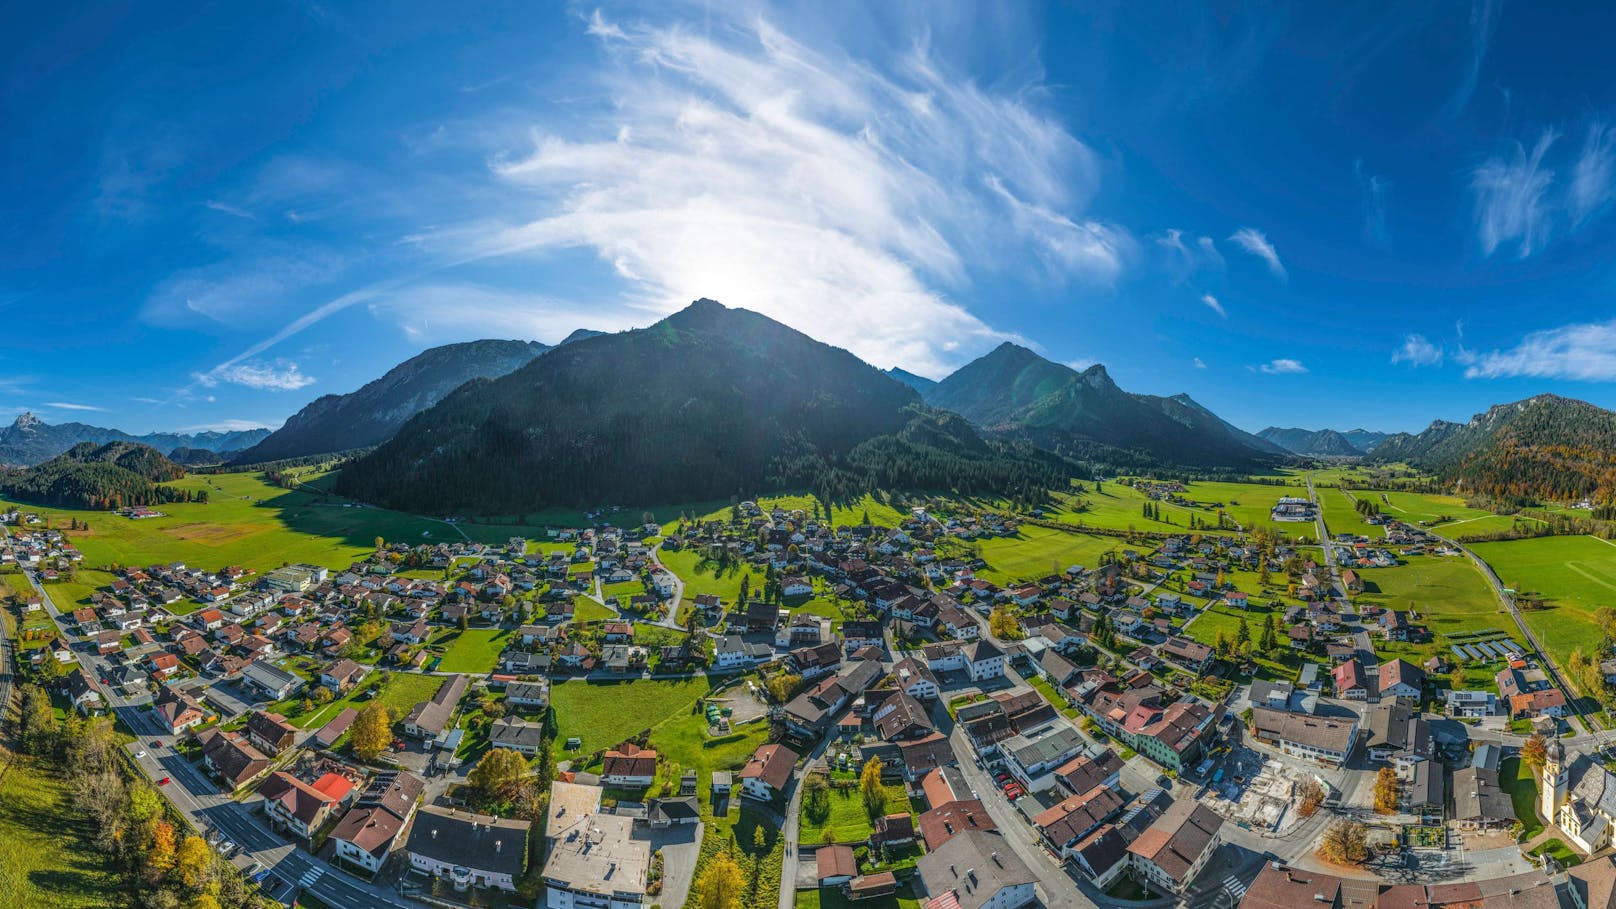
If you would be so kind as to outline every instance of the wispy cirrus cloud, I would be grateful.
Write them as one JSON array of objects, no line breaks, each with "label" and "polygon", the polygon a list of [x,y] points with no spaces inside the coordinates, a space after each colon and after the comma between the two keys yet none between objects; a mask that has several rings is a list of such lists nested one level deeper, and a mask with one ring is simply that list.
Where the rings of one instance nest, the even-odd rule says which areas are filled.
[{"label": "wispy cirrus cloud", "polygon": [[1159,247],[1167,269],[1181,282],[1201,271],[1221,271],[1225,266],[1225,260],[1210,236],[1188,236],[1180,229],[1170,228],[1152,237],[1153,242]]},{"label": "wispy cirrus cloud", "polygon": [[1595,122],[1589,126],[1580,152],[1572,169],[1568,203],[1573,226],[1580,225],[1596,213],[1601,212],[1616,194],[1616,130],[1607,122]]},{"label": "wispy cirrus cloud", "polygon": [[1289,358],[1278,358],[1260,365],[1257,369],[1264,374],[1275,375],[1290,375],[1308,373],[1308,368],[1298,360]]},{"label": "wispy cirrus cloud", "polygon": [[290,360],[278,359],[272,363],[247,361],[223,365],[207,372],[193,374],[193,380],[209,389],[225,382],[257,390],[278,391],[289,391],[304,388],[318,380],[302,373],[298,364]]},{"label": "wispy cirrus cloud", "polygon": [[1560,135],[1555,129],[1543,131],[1530,150],[1518,142],[1511,142],[1506,150],[1490,157],[1472,170],[1470,180],[1479,240],[1484,254],[1491,256],[1500,246],[1513,245],[1520,259],[1539,251],[1548,240],[1553,202],[1549,194],[1556,173],[1545,165],[1545,157]]},{"label": "wispy cirrus cloud", "polygon": [[1616,320],[1603,322],[1573,324],[1531,332],[1513,347],[1482,352],[1465,351],[1459,359],[1466,365],[1466,378],[1549,378],[1588,381],[1616,381]]},{"label": "wispy cirrus cloud", "polygon": [[1468,22],[1470,45],[1459,82],[1443,111],[1450,119],[1462,112],[1475,92],[1483,65],[1489,52],[1501,10],[1501,0],[1472,0]]},{"label": "wispy cirrus cloud", "polygon": [[106,410],[107,408],[99,406],[67,402],[49,402],[42,405],[43,407],[60,410],[100,412]]},{"label": "wispy cirrus cloud", "polygon": [[1282,281],[1289,277],[1276,249],[1263,232],[1250,227],[1241,227],[1229,239],[1248,253],[1264,261],[1272,273]]},{"label": "wispy cirrus cloud", "polygon": [[1206,369],[1207,365],[1205,363],[1200,357],[1195,357],[1193,360],[1193,364],[1196,369]]},{"label": "wispy cirrus cloud", "polygon": [[1228,315],[1225,309],[1221,303],[1215,296],[1210,293],[1203,293],[1200,299],[1202,303],[1220,316],[1227,319]]},{"label": "wispy cirrus cloud", "polygon": [[1373,245],[1380,248],[1386,247],[1390,240],[1387,211],[1390,183],[1387,178],[1368,172],[1361,158],[1354,161],[1354,174],[1360,189],[1365,238]]},{"label": "wispy cirrus cloud", "polygon": [[1391,355],[1391,363],[1405,363],[1412,366],[1424,366],[1437,365],[1443,362],[1444,352],[1441,346],[1430,341],[1420,333],[1405,334],[1403,342]]}]

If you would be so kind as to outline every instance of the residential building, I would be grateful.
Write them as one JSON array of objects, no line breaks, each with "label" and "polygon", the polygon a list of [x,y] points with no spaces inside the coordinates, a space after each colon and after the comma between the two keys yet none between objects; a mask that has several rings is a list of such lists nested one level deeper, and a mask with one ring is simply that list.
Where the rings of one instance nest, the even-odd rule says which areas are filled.
[{"label": "residential building", "polygon": [[1336,718],[1279,710],[1264,706],[1255,706],[1253,710],[1253,734],[1258,740],[1277,748],[1284,753],[1338,767],[1345,763],[1357,740],[1358,724],[1356,718]]},{"label": "residential building", "polygon": [[337,857],[372,874],[378,872],[396,842],[398,834],[414,816],[425,784],[420,778],[406,772],[382,772],[374,775],[353,805],[331,832],[329,840],[334,843]]},{"label": "residential building", "polygon": [[658,753],[653,750],[641,748],[632,744],[626,744],[617,749],[605,751],[600,778],[602,785],[614,787],[641,788],[650,786],[655,778]]},{"label": "residential building", "polygon": [[546,888],[546,909],[634,909],[645,904],[651,860],[650,841],[634,835],[634,820],[624,815],[601,813],[600,806],[601,788],[557,781],[552,786],[546,835],[546,857],[542,875]]},{"label": "residential building", "polygon": [[260,711],[252,711],[244,728],[249,742],[267,755],[275,756],[292,747],[296,740],[298,729],[279,714]]},{"label": "residential building", "polygon": [[528,757],[536,756],[543,743],[543,724],[530,722],[513,717],[504,717],[493,722],[490,727],[489,739],[492,748],[502,748],[515,751]]},{"label": "residential building", "polygon": [[[515,893],[517,883],[526,870],[527,840],[531,824],[526,821],[499,818],[433,806],[422,806],[418,810],[405,847],[411,869],[450,882],[456,889],[493,888]],[[598,815],[595,823],[605,826],[631,825],[632,821],[612,815]],[[551,907],[570,907],[571,903],[556,903],[552,894]]]},{"label": "residential building", "polygon": [[1175,803],[1128,847],[1130,865],[1134,872],[1153,889],[1160,893],[1182,896],[1187,891],[1221,842],[1222,818],[1208,808],[1191,799],[1181,799]]},{"label": "residential building", "polygon": [[1018,909],[1033,902],[1036,897],[1034,886],[1039,878],[1004,842],[998,833],[972,829],[963,831],[949,839],[938,849],[923,856],[915,864],[926,894],[934,901],[951,893],[959,909]]},{"label": "residential building", "polygon": [[799,755],[781,744],[766,744],[758,747],[739,774],[743,796],[763,801],[770,801],[783,792],[790,780]]}]

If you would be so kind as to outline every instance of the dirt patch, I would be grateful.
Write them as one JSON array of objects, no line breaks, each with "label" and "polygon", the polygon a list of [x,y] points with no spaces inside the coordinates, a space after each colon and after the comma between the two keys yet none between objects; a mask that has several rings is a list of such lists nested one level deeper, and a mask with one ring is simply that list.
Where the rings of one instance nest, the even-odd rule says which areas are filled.
[{"label": "dirt patch", "polygon": [[177,540],[205,545],[219,546],[238,541],[260,532],[264,528],[253,524],[219,524],[196,522],[164,528],[163,533]]}]

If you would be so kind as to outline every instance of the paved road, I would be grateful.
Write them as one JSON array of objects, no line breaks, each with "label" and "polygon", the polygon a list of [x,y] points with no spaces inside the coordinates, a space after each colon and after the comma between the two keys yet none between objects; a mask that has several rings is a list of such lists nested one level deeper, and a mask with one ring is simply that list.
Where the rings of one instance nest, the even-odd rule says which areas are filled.
[{"label": "paved road", "polygon": [[[796,883],[800,859],[799,842],[799,831],[803,773],[794,775],[789,785],[790,791],[781,828],[784,844],[779,900],[779,909],[794,909]],[[836,735],[834,726],[811,752],[804,766],[808,767],[821,758],[828,745]]]}]

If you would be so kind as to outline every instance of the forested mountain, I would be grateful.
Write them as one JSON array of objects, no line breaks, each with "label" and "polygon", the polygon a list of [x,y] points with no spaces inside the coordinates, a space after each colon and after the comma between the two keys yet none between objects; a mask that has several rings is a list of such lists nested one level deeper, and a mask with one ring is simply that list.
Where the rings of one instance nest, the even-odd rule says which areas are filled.
[{"label": "forested mountain", "polygon": [[896,380],[914,389],[923,395],[938,383],[934,380],[914,374],[897,367],[887,369],[887,374]]},{"label": "forested mountain", "polygon": [[1312,430],[1293,428],[1268,427],[1258,432],[1258,436],[1295,454],[1317,457],[1361,457],[1365,452],[1354,445],[1341,433],[1332,429]]},{"label": "forested mountain", "polygon": [[1346,441],[1355,448],[1367,454],[1373,452],[1389,435],[1389,433],[1366,430],[1361,428],[1340,432]]},{"label": "forested mountain", "polygon": [[167,456],[170,460],[184,467],[193,467],[212,466],[221,464],[227,459],[225,455],[219,452],[201,448],[179,447],[169,452]]},{"label": "forested mountain", "polygon": [[1387,438],[1373,453],[1376,461],[1403,461],[1434,473],[1461,493],[1502,498],[1521,497],[1568,501],[1589,497],[1600,503],[1616,500],[1616,413],[1579,400],[1544,394],[1509,404],[1497,405],[1461,424],[1438,421],[1417,436],[1401,434]]},{"label": "forested mountain", "polygon": [[81,442],[105,443],[119,441],[150,445],[162,451],[183,447],[203,448],[223,452],[231,452],[246,448],[258,443],[270,434],[270,430],[263,428],[227,432],[207,431],[192,434],[182,433],[154,433],[134,435],[114,429],[99,427],[77,422],[50,425],[31,413],[23,413],[10,425],[0,430],[0,464],[22,466],[37,464],[61,454]]},{"label": "forested mountain", "polygon": [[138,443],[114,442],[101,445],[85,441],[41,465],[0,472],[0,492],[24,502],[74,508],[111,509],[176,501],[205,500],[206,494],[157,485],[184,477],[184,470],[152,447]]},{"label": "forested mountain", "polygon": [[1185,395],[1166,398],[1125,392],[1115,384],[1101,364],[1080,372],[1050,361],[1025,348],[1008,342],[961,368],[925,393],[929,404],[959,413],[995,437],[1025,441],[1070,457],[1121,466],[1172,465],[1244,469],[1283,457],[1267,445],[1232,427]]},{"label": "forested mountain", "polygon": [[703,300],[647,328],[585,339],[534,360],[502,378],[470,382],[407,422],[394,438],[341,472],[336,487],[343,494],[414,511],[508,513],[553,506],[658,503],[709,500],[796,486],[834,497],[873,486],[1018,494],[1065,482],[1073,467],[1047,455],[990,444],[955,417],[927,410],[916,392],[853,356],[755,313]]},{"label": "forested mountain", "polygon": [[1197,410],[1206,417],[1217,421],[1230,435],[1243,444],[1258,451],[1270,454],[1285,456],[1293,453],[1284,448],[1256,434],[1244,431],[1218,416],[1208,408],[1193,399],[1185,392],[1164,400],[1172,401]]},{"label": "forested mountain", "polygon": [[[551,348],[539,342],[507,340],[481,340],[431,348],[407,360],[356,391],[346,394],[321,396],[293,415],[280,429],[233,458],[232,463],[251,464],[368,447],[387,440],[410,417],[431,406],[465,382],[478,378],[495,378],[515,370]],[[564,343],[597,333],[576,331]]]}]

